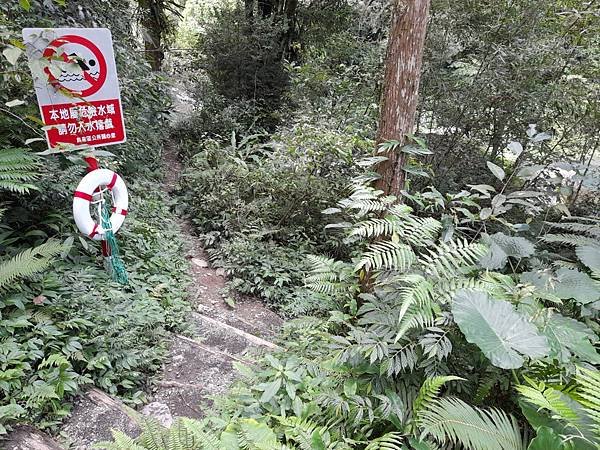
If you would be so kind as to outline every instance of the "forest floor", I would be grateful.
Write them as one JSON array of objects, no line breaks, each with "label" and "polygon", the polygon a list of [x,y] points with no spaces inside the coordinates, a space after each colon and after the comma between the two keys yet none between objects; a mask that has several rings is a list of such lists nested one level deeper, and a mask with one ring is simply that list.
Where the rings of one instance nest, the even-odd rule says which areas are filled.
[{"label": "forest floor", "polygon": [[[88,450],[95,443],[111,439],[111,429],[134,435],[140,432],[140,422],[147,416],[153,417],[167,427],[178,416],[202,418],[212,402],[212,397],[224,393],[236,377],[235,363],[251,366],[257,354],[279,348],[270,341],[282,323],[282,319],[258,300],[250,298],[239,299],[233,307],[225,302],[225,274],[212,268],[189,219],[181,218],[180,234],[185,244],[191,281],[188,298],[192,308],[187,317],[188,330],[185,334],[173,334],[170,338],[168,355],[148,394],[150,402],[137,411],[96,388],[90,389],[76,399],[71,415],[61,428],[60,435],[54,439],[31,427],[20,427],[13,432],[5,444],[7,450],[56,450],[61,449]],[[166,201],[170,200],[177,204],[176,190],[184,168],[178,157],[176,143],[170,141],[165,144],[163,155],[166,174],[163,185]],[[174,86],[172,91],[174,121],[187,115],[191,107],[186,101],[189,97],[182,93],[181,87]]]}]

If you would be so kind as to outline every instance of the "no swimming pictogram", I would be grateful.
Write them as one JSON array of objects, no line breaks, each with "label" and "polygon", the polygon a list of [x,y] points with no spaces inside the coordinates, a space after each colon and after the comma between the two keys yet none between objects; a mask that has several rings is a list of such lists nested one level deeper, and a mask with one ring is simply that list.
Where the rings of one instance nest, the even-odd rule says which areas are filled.
[{"label": "no swimming pictogram", "polygon": [[[48,59],[53,58],[58,56],[62,61],[76,63],[80,69],[80,73],[75,72],[69,73],[62,71],[59,77],[54,76],[48,66],[43,70],[48,76],[48,81],[57,88],[65,89],[75,95],[78,95],[85,98],[99,91],[106,80],[107,74],[107,70],[106,59],[98,47],[91,41],[81,36],[75,35],[66,35],[52,41],[44,51],[43,56]],[[62,49],[61,53],[57,56],[57,49]]]}]

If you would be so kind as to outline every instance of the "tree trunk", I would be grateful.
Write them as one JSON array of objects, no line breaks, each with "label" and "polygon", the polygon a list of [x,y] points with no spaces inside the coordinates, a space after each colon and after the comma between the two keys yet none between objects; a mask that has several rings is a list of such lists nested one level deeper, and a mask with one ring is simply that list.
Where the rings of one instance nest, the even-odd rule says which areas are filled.
[{"label": "tree trunk", "polygon": [[[393,0],[392,20],[388,40],[379,126],[376,138],[377,145],[387,140],[397,140],[404,146],[406,135],[412,132],[415,119],[422,59],[430,0]],[[378,172],[381,176],[375,186],[386,194],[399,197],[405,183],[405,173],[403,169],[405,158],[398,148],[385,154],[389,159],[378,166]]]},{"label": "tree trunk", "polygon": [[141,10],[142,17],[140,22],[144,32],[144,46],[146,59],[151,66],[153,71],[160,71],[164,55],[164,51],[162,47],[162,40],[164,31],[162,27],[159,15],[163,12],[159,11],[161,5],[154,1],[150,0],[138,0],[138,4]]}]

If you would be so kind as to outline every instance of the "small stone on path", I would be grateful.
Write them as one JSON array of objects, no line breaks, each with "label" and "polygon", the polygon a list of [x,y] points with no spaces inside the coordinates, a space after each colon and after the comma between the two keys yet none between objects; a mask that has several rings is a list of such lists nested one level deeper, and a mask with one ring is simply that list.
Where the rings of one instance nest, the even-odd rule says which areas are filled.
[{"label": "small stone on path", "polygon": [[219,276],[225,276],[226,274],[226,272],[224,268],[219,268],[216,270],[216,274]]},{"label": "small stone on path", "polygon": [[173,417],[169,408],[169,406],[164,403],[158,402],[151,402],[145,406],[142,410],[142,414],[151,417],[155,419],[162,425],[168,429],[173,423]]},{"label": "small stone on path", "polygon": [[192,263],[196,265],[201,268],[208,268],[209,266],[209,265],[207,261],[199,258],[192,258]]}]

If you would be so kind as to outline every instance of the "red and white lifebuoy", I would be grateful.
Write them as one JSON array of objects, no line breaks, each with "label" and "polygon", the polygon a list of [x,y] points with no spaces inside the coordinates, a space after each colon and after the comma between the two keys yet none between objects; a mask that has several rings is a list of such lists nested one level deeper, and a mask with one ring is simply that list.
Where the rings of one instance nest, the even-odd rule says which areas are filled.
[{"label": "red and white lifebuoy", "polygon": [[95,169],[88,173],[80,182],[74,194],[73,205],[73,213],[76,224],[81,233],[95,240],[100,240],[104,238],[104,231],[101,225],[95,222],[92,218],[90,212],[90,204],[100,196],[96,191],[105,187],[111,191],[113,199],[113,203],[112,214],[110,218],[113,233],[116,233],[123,223],[127,214],[128,202],[128,195],[126,185],[120,176],[111,170],[105,169]]}]

